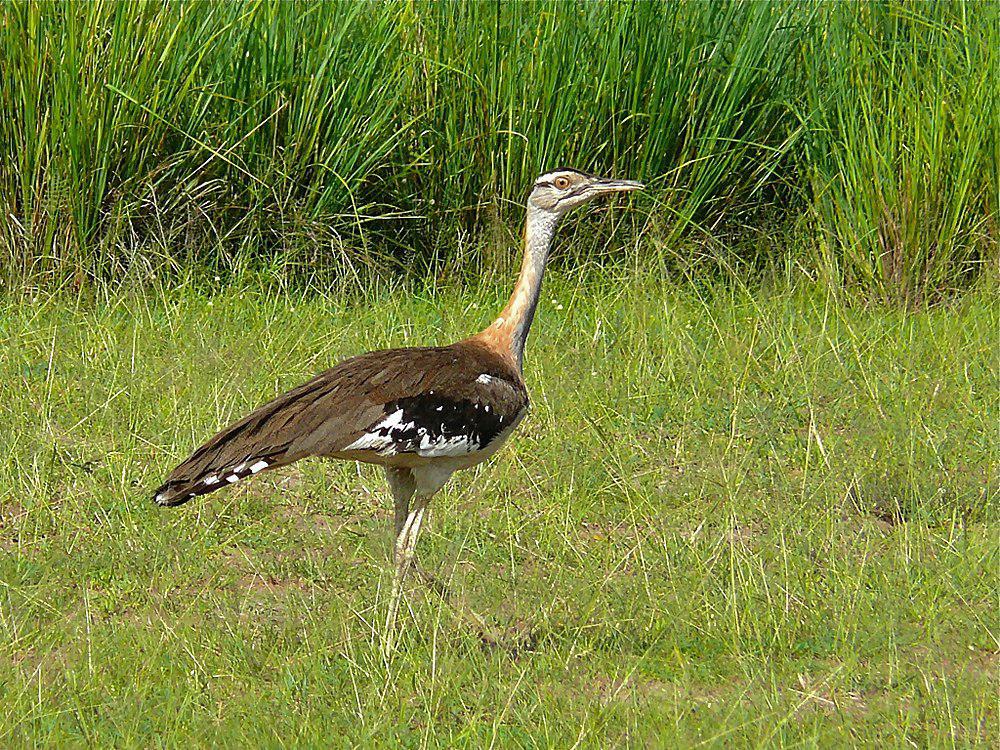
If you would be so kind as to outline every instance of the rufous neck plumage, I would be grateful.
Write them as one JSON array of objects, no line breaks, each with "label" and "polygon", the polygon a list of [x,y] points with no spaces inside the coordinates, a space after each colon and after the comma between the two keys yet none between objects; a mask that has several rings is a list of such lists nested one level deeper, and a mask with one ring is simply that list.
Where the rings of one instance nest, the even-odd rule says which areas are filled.
[{"label": "rufous neck plumage", "polygon": [[506,306],[494,322],[481,334],[494,347],[512,359],[520,372],[522,370],[524,349],[528,333],[537,307],[548,254],[559,222],[559,215],[529,204],[525,227],[525,245],[521,269],[515,288]]}]

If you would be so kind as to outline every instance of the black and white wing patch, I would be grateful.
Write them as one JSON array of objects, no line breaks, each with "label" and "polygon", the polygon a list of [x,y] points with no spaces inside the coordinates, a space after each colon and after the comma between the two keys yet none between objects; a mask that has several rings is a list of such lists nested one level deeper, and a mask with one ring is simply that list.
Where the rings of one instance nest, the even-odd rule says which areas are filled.
[{"label": "black and white wing patch", "polygon": [[400,399],[385,406],[386,416],[367,430],[363,435],[346,447],[345,451],[368,450],[387,456],[409,453],[428,458],[463,456],[485,450],[498,435],[512,425],[515,415],[504,414],[489,404],[466,400],[451,400],[431,392],[422,395]]}]

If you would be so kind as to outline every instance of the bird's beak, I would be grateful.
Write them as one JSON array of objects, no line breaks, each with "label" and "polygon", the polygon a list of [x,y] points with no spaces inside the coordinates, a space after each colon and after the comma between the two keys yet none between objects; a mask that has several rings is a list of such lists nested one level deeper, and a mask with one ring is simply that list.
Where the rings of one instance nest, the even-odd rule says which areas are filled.
[{"label": "bird's beak", "polygon": [[600,194],[618,192],[629,192],[644,189],[644,184],[636,181],[615,179],[601,179],[591,185],[591,190]]}]

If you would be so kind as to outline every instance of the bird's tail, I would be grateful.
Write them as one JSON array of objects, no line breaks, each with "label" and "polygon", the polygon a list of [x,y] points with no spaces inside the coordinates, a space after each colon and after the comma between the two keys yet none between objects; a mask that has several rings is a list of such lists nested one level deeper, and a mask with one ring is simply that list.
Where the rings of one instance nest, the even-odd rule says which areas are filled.
[{"label": "bird's tail", "polygon": [[245,440],[246,423],[242,421],[225,429],[196,450],[192,455],[173,470],[164,482],[153,494],[153,501],[162,506],[177,506],[197,497],[228,486],[248,477],[292,463],[297,457],[288,456],[287,445],[255,445],[253,440]]},{"label": "bird's tail", "polygon": [[197,471],[185,471],[189,462],[179,465],[162,485],[155,490],[153,498],[156,503],[162,506],[175,506],[180,505],[198,496],[207,494],[235,483],[247,477],[288,463],[276,458],[254,456],[246,458],[235,464],[215,466]]},{"label": "bird's tail", "polygon": [[287,465],[307,455],[308,451],[292,447],[302,435],[302,430],[314,427],[316,419],[301,419],[304,410],[313,406],[325,383],[323,374],[268,402],[212,437],[172,471],[165,481],[153,494],[154,501],[163,506],[180,505],[195,497],[209,493],[261,472]]}]

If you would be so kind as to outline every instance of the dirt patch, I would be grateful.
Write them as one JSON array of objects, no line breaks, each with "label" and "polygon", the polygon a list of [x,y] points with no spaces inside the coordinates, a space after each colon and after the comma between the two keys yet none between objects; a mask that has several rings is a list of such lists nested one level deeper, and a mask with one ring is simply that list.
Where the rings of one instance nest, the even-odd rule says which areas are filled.
[{"label": "dirt patch", "polygon": [[564,694],[583,695],[605,706],[618,703],[631,703],[666,702],[674,704],[711,706],[731,698],[733,694],[745,692],[741,684],[731,681],[718,685],[672,682],[635,674],[622,676],[592,675],[567,675],[566,679],[548,684],[547,689],[554,694]]},{"label": "dirt patch", "polygon": [[902,473],[889,471],[881,474],[853,477],[846,491],[844,505],[848,515],[871,517],[886,531],[908,522],[918,521],[934,525],[947,522],[956,510],[963,521],[974,522],[985,519],[986,509],[991,507],[990,498],[998,495],[997,488],[988,486],[985,477],[972,476],[964,479],[959,486],[953,486],[953,482],[943,476],[936,481],[925,480],[916,484]]},{"label": "dirt patch", "polygon": [[996,681],[1000,676],[1000,650],[970,646],[962,650],[956,648],[954,655],[945,656],[934,652],[929,647],[921,647],[914,649],[910,652],[915,662],[928,668],[952,678],[958,677],[964,674],[986,677]]},{"label": "dirt patch", "polygon": [[727,532],[727,536],[731,542],[740,543],[746,546],[751,546],[755,544],[768,533],[769,529],[765,524],[755,519],[752,519],[744,523],[735,523]]},{"label": "dirt patch", "polygon": [[672,527],[671,533],[677,535],[688,543],[693,544],[703,537],[713,542],[717,542],[721,536],[727,542],[754,547],[769,531],[769,527],[761,521],[754,519],[736,523],[731,525],[703,519]]},{"label": "dirt patch", "polygon": [[354,524],[364,520],[362,516],[353,514],[344,516],[338,516],[321,511],[310,511],[300,506],[294,505],[283,505],[278,508],[275,514],[282,523],[300,532],[328,535],[336,533],[349,524]]},{"label": "dirt patch", "polygon": [[637,538],[636,530],[630,523],[622,522],[617,523],[589,521],[584,520],[579,523],[579,535],[583,538],[598,541],[614,540],[633,541]]},{"label": "dirt patch", "polygon": [[868,711],[868,703],[862,694],[851,691],[838,691],[832,688],[827,684],[828,680],[818,679],[810,675],[800,674],[797,680],[798,684],[790,688],[791,693],[797,698],[798,702],[794,709],[796,714],[807,714],[814,711],[835,714],[847,714],[860,716]]},{"label": "dirt patch", "polygon": [[6,552],[10,552],[18,548],[20,544],[20,527],[28,512],[23,506],[16,502],[10,502],[4,504],[0,512],[0,549]]},{"label": "dirt patch", "polygon": [[972,649],[969,660],[964,664],[967,670],[984,674],[996,679],[1000,674],[1000,650],[976,649]]},{"label": "dirt patch", "polygon": [[310,590],[311,584],[307,581],[296,578],[284,578],[273,575],[254,573],[250,573],[239,577],[234,584],[235,588],[251,592],[262,592],[271,595],[286,595],[292,592]]},{"label": "dirt patch", "polygon": [[603,704],[625,700],[682,702],[689,704],[702,704],[710,706],[720,702],[733,693],[734,687],[731,683],[724,687],[710,685],[687,683],[675,683],[647,677],[635,675],[614,680],[604,677],[597,677],[592,682]]},{"label": "dirt patch", "polygon": [[333,498],[328,502],[314,503],[291,494],[286,496],[287,501],[274,507],[273,515],[283,524],[296,531],[312,534],[332,535],[349,526],[360,528],[365,524],[375,521],[381,524],[388,524],[391,515],[390,506],[380,501],[380,497],[363,489]]}]

